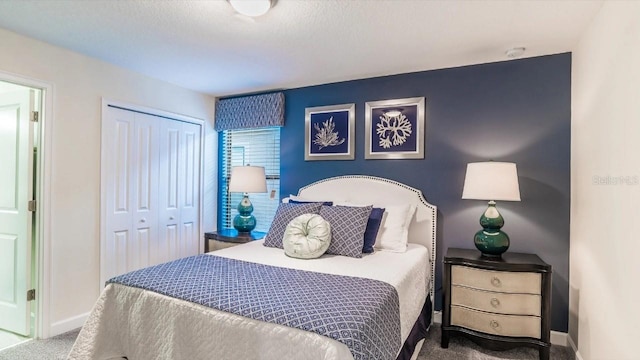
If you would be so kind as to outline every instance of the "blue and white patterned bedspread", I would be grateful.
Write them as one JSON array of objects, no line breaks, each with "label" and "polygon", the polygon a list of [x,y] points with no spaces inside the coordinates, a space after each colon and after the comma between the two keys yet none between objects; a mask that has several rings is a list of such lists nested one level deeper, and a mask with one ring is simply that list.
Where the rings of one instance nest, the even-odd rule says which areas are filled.
[{"label": "blue and white patterned bedspread", "polygon": [[401,344],[398,294],[393,286],[378,280],[327,274],[278,267],[209,255],[198,255],[131,272],[111,279],[107,283],[116,283],[149,290],[166,295],[257,320],[274,323],[309,331],[332,338],[347,345],[355,359],[372,360],[394,359]]}]

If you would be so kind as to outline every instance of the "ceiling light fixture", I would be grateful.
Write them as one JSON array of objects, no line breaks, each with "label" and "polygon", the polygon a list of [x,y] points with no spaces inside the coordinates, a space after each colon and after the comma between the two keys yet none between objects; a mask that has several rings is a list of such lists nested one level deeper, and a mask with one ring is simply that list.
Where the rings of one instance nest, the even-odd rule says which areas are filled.
[{"label": "ceiling light fixture", "polygon": [[228,0],[230,4],[234,9],[237,12],[243,15],[253,17],[257,17],[266,14],[273,5],[271,0]]},{"label": "ceiling light fixture", "polygon": [[525,47],[514,47],[516,48],[512,48],[505,51],[505,55],[509,58],[516,58],[522,56],[526,50]]}]

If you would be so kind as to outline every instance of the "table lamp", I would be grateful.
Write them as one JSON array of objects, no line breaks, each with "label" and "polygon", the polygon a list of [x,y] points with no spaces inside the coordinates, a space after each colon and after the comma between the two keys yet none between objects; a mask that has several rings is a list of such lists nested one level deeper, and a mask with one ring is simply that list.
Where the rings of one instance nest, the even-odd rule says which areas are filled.
[{"label": "table lamp", "polygon": [[234,228],[240,233],[250,233],[256,226],[256,218],[252,215],[253,207],[248,197],[248,193],[266,193],[267,191],[265,171],[264,167],[254,166],[237,166],[232,168],[231,177],[229,185],[229,192],[240,192],[245,194],[237,207],[238,212],[233,221]]},{"label": "table lamp", "polygon": [[468,163],[466,171],[462,199],[489,200],[487,209],[480,219],[480,225],[484,228],[475,234],[474,241],[476,248],[486,257],[499,257],[508,249],[510,242],[508,235],[500,230],[504,224],[504,220],[496,207],[496,200],[509,201],[520,201],[520,195],[516,164],[505,162],[490,162]]}]

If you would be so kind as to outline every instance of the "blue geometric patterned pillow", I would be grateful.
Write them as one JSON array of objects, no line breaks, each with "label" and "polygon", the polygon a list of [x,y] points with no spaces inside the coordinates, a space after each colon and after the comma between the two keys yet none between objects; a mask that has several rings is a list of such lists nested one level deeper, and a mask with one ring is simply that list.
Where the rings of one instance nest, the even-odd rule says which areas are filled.
[{"label": "blue geometric patterned pillow", "polygon": [[288,203],[280,203],[269,230],[265,237],[263,245],[268,247],[283,248],[283,239],[286,228],[290,221],[299,216],[306,213],[318,214],[323,203],[292,204]]},{"label": "blue geometric patterned pillow", "polygon": [[343,255],[361,259],[362,255],[364,242],[364,234],[372,207],[372,206],[361,207],[341,206],[322,206],[319,213],[322,217],[330,223],[331,227],[331,242],[326,252],[328,254]]}]

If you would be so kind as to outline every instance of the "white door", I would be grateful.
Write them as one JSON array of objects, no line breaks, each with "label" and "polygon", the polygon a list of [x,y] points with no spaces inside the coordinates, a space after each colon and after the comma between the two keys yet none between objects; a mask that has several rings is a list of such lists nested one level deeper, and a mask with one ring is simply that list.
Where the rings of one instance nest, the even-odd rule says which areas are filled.
[{"label": "white door", "polygon": [[159,227],[158,242],[155,257],[156,263],[168,261],[174,258],[172,254],[176,254],[179,245],[180,235],[179,231],[180,217],[180,208],[179,204],[180,190],[179,180],[181,171],[180,150],[182,123],[177,121],[164,120],[160,127],[159,181]]},{"label": "white door", "polygon": [[105,236],[106,254],[110,254],[110,259],[103,259],[104,282],[110,277],[157,263],[154,259],[155,240],[157,236],[158,216],[158,117],[110,107],[107,114],[110,119],[103,126],[107,140],[103,145],[108,155],[104,167],[107,178],[104,189],[106,197]]},{"label": "white door", "polygon": [[31,249],[33,216],[28,207],[28,202],[33,199],[33,125],[30,119],[34,103],[34,92],[26,88],[22,90],[3,94],[0,97],[0,328],[24,335],[30,335],[30,310],[27,299],[27,292],[31,284]]},{"label": "white door", "polygon": [[181,136],[183,165],[181,168],[181,175],[182,185],[180,188],[179,206],[181,211],[180,217],[181,247],[179,250],[180,257],[195,255],[199,253],[200,244],[199,225],[200,215],[199,211],[200,207],[200,166],[201,162],[200,155],[201,142],[200,133],[201,126],[191,123],[183,123]]},{"label": "white door", "polygon": [[111,121],[103,122],[103,136],[109,141],[103,141],[102,146],[107,148],[102,150],[109,154],[102,165],[106,178],[102,190],[106,198],[104,208],[106,213],[105,220],[106,233],[103,239],[103,245],[105,249],[105,253],[110,255],[108,260],[103,259],[102,264],[103,282],[114,276],[129,271],[128,248],[134,236],[132,232],[133,201],[132,196],[133,189],[131,184],[135,181],[131,176],[132,167],[131,163],[135,160],[133,154],[135,134],[135,113],[116,108],[109,107],[107,112]]},{"label": "white door", "polygon": [[107,106],[104,114],[102,143],[103,161],[102,166],[103,220],[104,224],[101,249],[101,284],[114,276],[144,267],[199,253],[200,239],[200,213],[201,125],[194,124]]},{"label": "white door", "polygon": [[133,232],[133,240],[129,244],[128,253],[129,262],[127,271],[133,270],[148,266],[153,264],[152,250],[155,246],[153,241],[157,239],[158,215],[158,155],[159,135],[158,118],[147,114],[135,113],[135,118],[133,156],[131,175],[133,182],[132,200],[133,218],[132,224]]},{"label": "white door", "polygon": [[177,121],[165,120],[160,128],[159,205],[159,245],[157,250],[158,262],[166,261],[182,257],[198,254],[199,250],[200,166],[200,125]]}]

